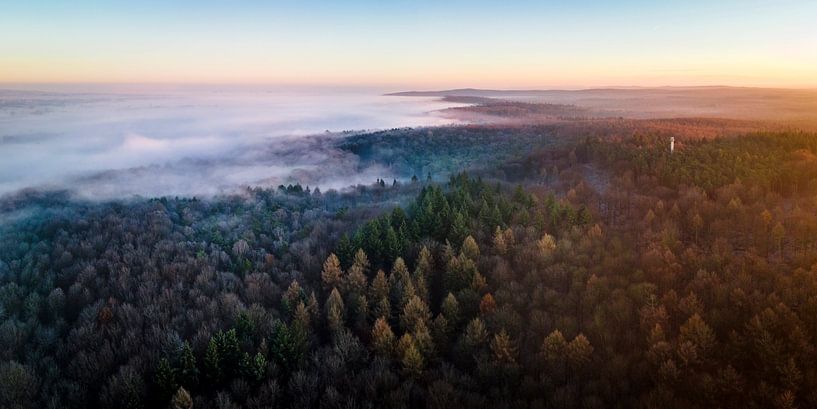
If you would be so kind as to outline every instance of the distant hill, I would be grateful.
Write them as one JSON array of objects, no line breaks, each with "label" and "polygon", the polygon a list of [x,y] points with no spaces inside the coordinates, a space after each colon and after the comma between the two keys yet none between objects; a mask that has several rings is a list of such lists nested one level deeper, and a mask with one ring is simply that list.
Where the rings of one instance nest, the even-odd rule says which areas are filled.
[{"label": "distant hill", "polygon": [[444,90],[408,91],[389,93],[384,95],[392,96],[442,97],[447,96],[472,97],[544,97],[556,95],[583,94],[644,94],[659,93],[663,94],[682,93],[752,94],[765,93],[797,93],[802,92],[817,93],[817,90],[797,89],[761,88],[721,86],[685,86],[679,87],[668,86],[664,87],[610,87],[579,89],[541,89],[513,90],[466,88]]},{"label": "distant hill", "polygon": [[390,93],[385,95],[392,96],[407,96],[430,97],[458,96],[461,97],[490,97],[513,96],[539,96],[545,93],[549,93],[552,91],[544,90],[496,90],[467,88],[457,89],[431,91],[409,91]]},{"label": "distant hill", "polygon": [[614,87],[571,90],[497,90],[468,88],[432,91],[410,91],[385,94],[392,96],[431,97],[455,98],[467,103],[480,103],[479,98],[487,98],[536,103],[570,105],[593,110],[602,110],[607,114],[635,118],[701,117],[728,118],[751,120],[772,120],[783,121],[801,126],[814,126],[817,122],[817,89],[798,89],[713,86],[692,86],[688,87]]}]

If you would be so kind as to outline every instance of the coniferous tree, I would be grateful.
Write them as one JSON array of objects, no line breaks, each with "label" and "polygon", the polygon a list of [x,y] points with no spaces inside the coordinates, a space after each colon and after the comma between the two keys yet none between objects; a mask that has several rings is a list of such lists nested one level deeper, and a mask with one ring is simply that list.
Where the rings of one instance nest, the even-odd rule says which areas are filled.
[{"label": "coniferous tree", "polygon": [[391,290],[390,292],[392,304],[401,310],[410,299],[416,295],[416,290],[406,265],[402,258],[398,257],[395,261],[389,278]]},{"label": "coniferous tree", "polygon": [[433,341],[442,355],[445,355],[449,347],[449,337],[454,332],[454,328],[449,322],[444,314],[440,313],[432,321],[430,330]]},{"label": "coniferous tree", "polygon": [[475,318],[469,322],[465,329],[464,336],[463,334],[465,345],[474,353],[485,344],[488,337],[487,330],[483,321],[479,318]]},{"label": "coniferous tree", "polygon": [[173,396],[172,401],[172,409],[193,409],[193,400],[188,391],[183,387],[179,387]]},{"label": "coniferous tree", "polygon": [[372,330],[372,348],[378,353],[384,356],[391,356],[394,348],[394,341],[395,337],[386,317],[381,317],[376,320]]},{"label": "coniferous tree", "polygon": [[416,292],[419,297],[428,304],[430,301],[430,297],[429,284],[434,284],[433,275],[433,259],[431,253],[426,246],[423,246],[419,254],[416,267],[412,276],[415,283]]},{"label": "coniferous tree", "polygon": [[554,237],[546,233],[545,233],[541,239],[537,241],[537,248],[539,251],[539,255],[542,261],[546,262],[550,261],[553,254],[557,247],[556,242]]},{"label": "coniferous tree", "polygon": [[420,376],[424,368],[425,364],[423,357],[410,334],[404,334],[399,343],[398,349],[400,351],[400,361],[404,371],[407,375],[415,378]]},{"label": "coniferous tree", "polygon": [[212,336],[208,344],[204,359],[204,372],[209,384],[212,386],[217,386],[222,382],[223,376],[221,365],[221,359],[217,342],[215,337]]},{"label": "coniferous tree", "polygon": [[464,240],[462,246],[462,251],[461,249],[463,255],[471,260],[476,261],[479,259],[480,253],[479,247],[473,237],[469,235]]},{"label": "coniferous tree", "polygon": [[444,315],[449,324],[456,328],[459,324],[461,316],[460,311],[459,303],[455,296],[450,291],[444,300],[441,307],[441,311]]},{"label": "coniferous tree", "polygon": [[237,375],[238,369],[242,354],[236,330],[234,328],[227,331],[219,331],[215,337],[218,349],[218,355],[220,359],[219,366],[227,379]]},{"label": "coniferous tree", "polygon": [[503,329],[491,339],[490,348],[493,355],[493,359],[501,365],[507,365],[516,364],[516,347],[503,327]]},{"label": "coniferous tree", "polygon": [[427,325],[431,317],[430,311],[428,307],[419,297],[415,295],[405,305],[400,316],[400,325],[403,330],[407,332],[412,332],[420,324]]},{"label": "coniferous tree", "polygon": [[363,293],[353,298],[352,305],[350,309],[351,319],[354,329],[360,334],[364,334],[368,332],[368,326],[370,314],[369,302],[367,297]]},{"label": "coniferous tree", "polygon": [[286,304],[290,307],[296,306],[298,302],[302,299],[303,295],[303,291],[300,285],[297,280],[292,280],[289,285],[283,297]]},{"label": "coniferous tree", "polygon": [[363,250],[363,249],[358,248],[354,255],[353,262],[353,266],[366,276],[368,277],[371,265],[367,255]]},{"label": "coniferous tree", "polygon": [[490,293],[486,293],[482,298],[480,302],[479,308],[481,316],[489,316],[495,312],[496,308],[496,301]]},{"label": "coniferous tree", "polygon": [[370,288],[370,299],[376,302],[381,299],[389,297],[389,284],[385,274],[382,270],[378,270],[376,275],[374,279],[372,280]]},{"label": "coniferous tree", "polygon": [[179,362],[178,380],[181,385],[190,388],[196,387],[198,383],[199,372],[195,356],[193,352],[192,348],[188,342],[184,342]]},{"label": "coniferous tree", "polygon": [[355,250],[352,241],[347,234],[343,233],[341,236],[337,244],[335,253],[338,258],[342,268],[345,266],[350,266],[354,260],[355,254]]},{"label": "coniferous tree", "polygon": [[382,246],[383,244],[382,256],[386,259],[392,260],[400,257],[402,253],[402,249],[400,241],[398,237],[397,233],[393,227],[388,226],[385,231],[385,235]]},{"label": "coniferous tree", "polygon": [[568,344],[565,351],[568,362],[576,370],[584,368],[590,361],[593,352],[593,348],[588,339],[583,334],[579,334]]},{"label": "coniferous tree", "polygon": [[307,340],[305,331],[298,325],[288,325],[282,322],[278,322],[274,328],[270,346],[269,358],[275,362],[288,373],[294,370],[300,363],[305,353]]},{"label": "coniferous tree", "polygon": [[411,333],[416,346],[426,360],[430,360],[435,355],[435,346],[432,334],[427,321],[420,320],[413,326]]},{"label": "coniferous tree", "polygon": [[160,360],[156,370],[155,378],[155,382],[157,386],[159,395],[159,401],[167,403],[179,387],[176,376],[176,372],[169,362],[165,357]]},{"label": "coniferous tree", "polygon": [[563,361],[567,350],[567,341],[559,330],[553,330],[544,340],[540,350],[542,356],[549,365],[554,366]]},{"label": "coniferous tree", "polygon": [[334,334],[338,334],[344,327],[345,320],[344,303],[339,291],[335,288],[333,288],[326,302],[326,317],[329,329]]},{"label": "coniferous tree", "polygon": [[508,248],[508,244],[505,239],[505,235],[500,227],[497,224],[493,238],[494,247],[498,253],[502,255],[506,254]]},{"label": "coniferous tree", "polygon": [[355,297],[365,294],[368,284],[366,275],[368,268],[368,259],[362,250],[358,250],[355,256],[355,260],[344,277],[343,281],[345,294]]},{"label": "coniferous tree", "polygon": [[267,361],[265,356],[259,352],[257,352],[252,361],[251,372],[251,379],[255,381],[256,383],[260,383],[265,377],[266,373]]},{"label": "coniferous tree", "polygon": [[328,292],[332,291],[332,289],[337,288],[341,286],[342,271],[338,257],[334,253],[329,255],[323,265],[323,269],[321,273],[321,277],[324,290]]},{"label": "coniferous tree", "polygon": [[470,230],[466,222],[465,217],[461,212],[458,211],[453,213],[453,218],[451,222],[450,232],[447,238],[451,241],[455,243],[459,243],[463,240],[470,234]]},{"label": "coniferous tree", "polygon": [[298,303],[293,314],[293,319],[292,324],[299,326],[303,331],[307,331],[311,328],[312,317],[303,301]]},{"label": "coniferous tree", "polygon": [[392,307],[388,297],[383,297],[375,303],[371,310],[372,315],[377,316],[384,317],[389,321],[392,317]]}]

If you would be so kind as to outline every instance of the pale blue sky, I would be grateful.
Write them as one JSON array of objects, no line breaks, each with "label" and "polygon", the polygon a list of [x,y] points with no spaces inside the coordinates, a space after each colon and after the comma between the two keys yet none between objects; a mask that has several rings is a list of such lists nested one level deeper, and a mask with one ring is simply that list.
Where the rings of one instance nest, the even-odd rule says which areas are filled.
[{"label": "pale blue sky", "polygon": [[817,1],[781,0],[566,2],[540,1],[223,1],[170,2],[80,1],[0,1],[0,82],[182,82],[255,83],[507,87],[572,87],[610,85],[673,85],[700,84],[817,86]]}]

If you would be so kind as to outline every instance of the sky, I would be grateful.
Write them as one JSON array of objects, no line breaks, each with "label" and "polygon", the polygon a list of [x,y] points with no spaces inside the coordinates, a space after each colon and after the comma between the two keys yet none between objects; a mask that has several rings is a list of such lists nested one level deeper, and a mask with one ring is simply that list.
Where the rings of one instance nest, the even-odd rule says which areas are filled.
[{"label": "sky", "polygon": [[97,83],[254,84],[391,87],[395,89],[472,87],[493,88],[576,88],[606,86],[716,85],[792,87],[817,87],[817,0],[561,1],[406,0],[186,1],[77,1],[0,0],[0,83]]}]

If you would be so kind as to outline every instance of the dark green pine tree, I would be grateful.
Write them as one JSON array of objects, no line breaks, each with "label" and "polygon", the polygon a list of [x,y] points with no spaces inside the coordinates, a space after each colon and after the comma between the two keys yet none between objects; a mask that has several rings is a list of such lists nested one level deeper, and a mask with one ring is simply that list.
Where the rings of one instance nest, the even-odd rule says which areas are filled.
[{"label": "dark green pine tree", "polygon": [[385,237],[383,245],[383,253],[385,258],[391,260],[401,256],[402,250],[398,236],[394,228],[389,226],[386,231]]},{"label": "dark green pine tree", "polygon": [[266,376],[267,360],[265,356],[261,352],[257,352],[252,361],[252,370],[251,374],[252,378],[256,383],[260,383]]},{"label": "dark green pine tree", "polygon": [[351,265],[354,259],[354,255],[356,251],[355,247],[347,234],[344,233],[340,238],[337,245],[335,253],[339,259],[343,269],[348,269]]},{"label": "dark green pine tree", "polygon": [[483,197],[480,203],[480,206],[478,214],[479,223],[483,226],[492,226],[496,222],[492,218],[492,210],[488,203],[488,201]]},{"label": "dark green pine tree", "polygon": [[300,326],[296,325],[289,326],[281,321],[275,328],[270,347],[270,357],[288,373],[295,369],[303,357],[307,342],[306,334]]},{"label": "dark green pine tree", "polygon": [[426,203],[422,204],[420,214],[418,218],[419,228],[419,237],[428,237],[433,236],[435,227],[439,224],[439,216],[433,207],[433,205],[429,200]]},{"label": "dark green pine tree", "polygon": [[248,313],[245,311],[240,311],[237,315],[235,324],[235,328],[237,333],[238,338],[242,340],[247,340],[251,339],[254,333],[255,329],[255,325],[250,318]]},{"label": "dark green pine tree", "polygon": [[409,248],[412,236],[411,231],[408,227],[406,222],[404,221],[397,230],[397,235],[398,241],[401,251],[402,256],[402,252]]},{"label": "dark green pine tree", "polygon": [[217,339],[218,351],[220,359],[219,363],[223,373],[228,379],[236,375],[239,365],[241,357],[241,351],[236,329],[234,328],[224,332],[219,332]]},{"label": "dark green pine tree", "polygon": [[179,362],[179,367],[178,380],[180,384],[188,389],[191,389],[197,386],[199,373],[196,363],[196,360],[189,342],[184,342],[181,355]]},{"label": "dark green pine tree", "polygon": [[241,357],[238,368],[238,374],[245,379],[252,381],[254,381],[252,360],[247,352],[244,352]]},{"label": "dark green pine tree", "polygon": [[360,246],[368,256],[373,266],[381,266],[384,260],[383,256],[381,236],[380,224],[376,219],[365,224],[362,230],[362,245]]},{"label": "dark green pine tree", "polygon": [[513,197],[513,201],[526,207],[530,206],[531,199],[529,195],[525,191],[521,185],[517,185],[515,189]]},{"label": "dark green pine tree", "polygon": [[171,398],[178,388],[179,386],[176,379],[176,372],[169,362],[166,358],[162,358],[159,362],[155,376],[155,381],[159,395],[160,402],[165,403],[169,402]]},{"label": "dark green pine tree", "polygon": [[470,232],[465,219],[462,212],[458,211],[454,213],[454,215],[448,239],[453,243],[462,243],[466,236],[470,235]]},{"label": "dark green pine tree", "polygon": [[505,226],[501,211],[498,205],[495,204],[491,212],[490,218],[491,222],[490,226],[491,225],[496,226]]},{"label": "dark green pine tree", "polygon": [[204,370],[206,378],[210,386],[219,386],[223,379],[223,375],[221,365],[221,359],[217,342],[216,336],[212,336],[208,345],[204,359]]},{"label": "dark green pine tree", "polygon": [[453,213],[447,200],[442,196],[441,206],[440,204],[438,213],[439,217],[439,222],[435,225],[434,232],[434,238],[441,242],[447,239],[453,219]]},{"label": "dark green pine tree", "polygon": [[400,229],[403,225],[407,223],[407,217],[405,211],[400,207],[395,207],[392,212],[390,218],[391,227],[396,230]]}]

